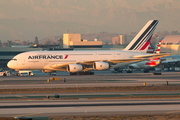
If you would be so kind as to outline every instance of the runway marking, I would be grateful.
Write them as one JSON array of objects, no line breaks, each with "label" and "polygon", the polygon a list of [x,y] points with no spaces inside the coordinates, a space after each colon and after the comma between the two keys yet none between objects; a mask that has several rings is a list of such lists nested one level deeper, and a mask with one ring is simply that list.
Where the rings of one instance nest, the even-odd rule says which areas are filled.
[{"label": "runway marking", "polygon": [[31,114],[24,114],[13,116],[11,117],[16,117],[27,116],[34,115],[41,114],[43,113],[33,113]]},{"label": "runway marking", "polygon": [[173,113],[180,112],[180,111],[172,111],[168,112],[165,113]]}]

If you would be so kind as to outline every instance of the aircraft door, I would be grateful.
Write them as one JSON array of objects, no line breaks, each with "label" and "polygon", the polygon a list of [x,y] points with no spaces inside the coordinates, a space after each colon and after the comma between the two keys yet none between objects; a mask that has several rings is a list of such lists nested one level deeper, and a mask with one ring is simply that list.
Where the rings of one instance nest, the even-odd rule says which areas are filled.
[{"label": "aircraft door", "polygon": [[44,61],[45,66],[48,62],[48,60],[46,58]]},{"label": "aircraft door", "polygon": [[94,53],[94,59],[97,59],[98,58],[98,54],[96,53]]},{"label": "aircraft door", "polygon": [[82,58],[78,58],[78,61],[76,62],[82,62]]},{"label": "aircraft door", "polygon": [[118,53],[113,53],[113,58],[116,58],[117,54]]},{"label": "aircraft door", "polygon": [[25,65],[25,59],[22,60],[22,65]]}]

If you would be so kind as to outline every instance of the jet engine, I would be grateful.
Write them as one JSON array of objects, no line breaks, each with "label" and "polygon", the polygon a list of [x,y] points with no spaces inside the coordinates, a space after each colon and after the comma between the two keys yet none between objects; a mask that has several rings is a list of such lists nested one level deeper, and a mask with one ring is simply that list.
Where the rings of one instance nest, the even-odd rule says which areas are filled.
[{"label": "jet engine", "polygon": [[78,64],[69,64],[67,68],[68,73],[69,72],[73,72],[72,73],[78,72],[83,70],[83,66]]},{"label": "jet engine", "polygon": [[109,63],[103,62],[95,62],[93,65],[93,69],[96,70],[103,70],[111,68],[110,67]]},{"label": "jet engine", "polygon": [[57,71],[49,70],[42,70],[43,73],[50,73],[55,72]]}]

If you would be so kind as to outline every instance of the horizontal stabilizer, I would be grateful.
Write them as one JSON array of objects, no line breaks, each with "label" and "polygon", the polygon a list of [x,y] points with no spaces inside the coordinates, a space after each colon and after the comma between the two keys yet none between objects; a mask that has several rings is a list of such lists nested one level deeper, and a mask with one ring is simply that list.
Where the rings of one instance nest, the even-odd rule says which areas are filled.
[{"label": "horizontal stabilizer", "polygon": [[145,58],[143,59],[148,58],[149,59],[153,58],[153,59],[155,58],[159,58],[169,56],[172,54],[166,53],[164,54],[153,54],[145,55],[137,56],[133,56],[133,58]]}]

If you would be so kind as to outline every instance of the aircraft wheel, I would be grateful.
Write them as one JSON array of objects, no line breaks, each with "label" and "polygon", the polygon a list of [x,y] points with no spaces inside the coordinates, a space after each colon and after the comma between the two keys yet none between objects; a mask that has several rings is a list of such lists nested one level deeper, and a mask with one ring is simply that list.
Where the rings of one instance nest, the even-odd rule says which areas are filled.
[{"label": "aircraft wheel", "polygon": [[94,72],[90,72],[90,75],[94,75]]},{"label": "aircraft wheel", "polygon": [[70,75],[78,75],[78,73],[77,72],[73,73],[71,71]]},{"label": "aircraft wheel", "polygon": [[127,71],[127,73],[132,73],[132,71]]},{"label": "aircraft wheel", "polygon": [[149,71],[144,71],[144,73],[149,73]]},{"label": "aircraft wheel", "polygon": [[5,72],[3,75],[3,76],[7,76]]},{"label": "aircraft wheel", "polygon": [[84,75],[86,73],[82,72],[79,72],[78,75]]},{"label": "aircraft wheel", "polygon": [[84,74],[84,75],[88,75],[89,73],[89,71],[85,71]]},{"label": "aircraft wheel", "polygon": [[[82,75],[94,75],[94,72],[84,71],[86,72],[80,72],[77,74]],[[71,73],[70,74],[71,76]],[[74,74],[73,73],[73,75],[74,75]]]}]

